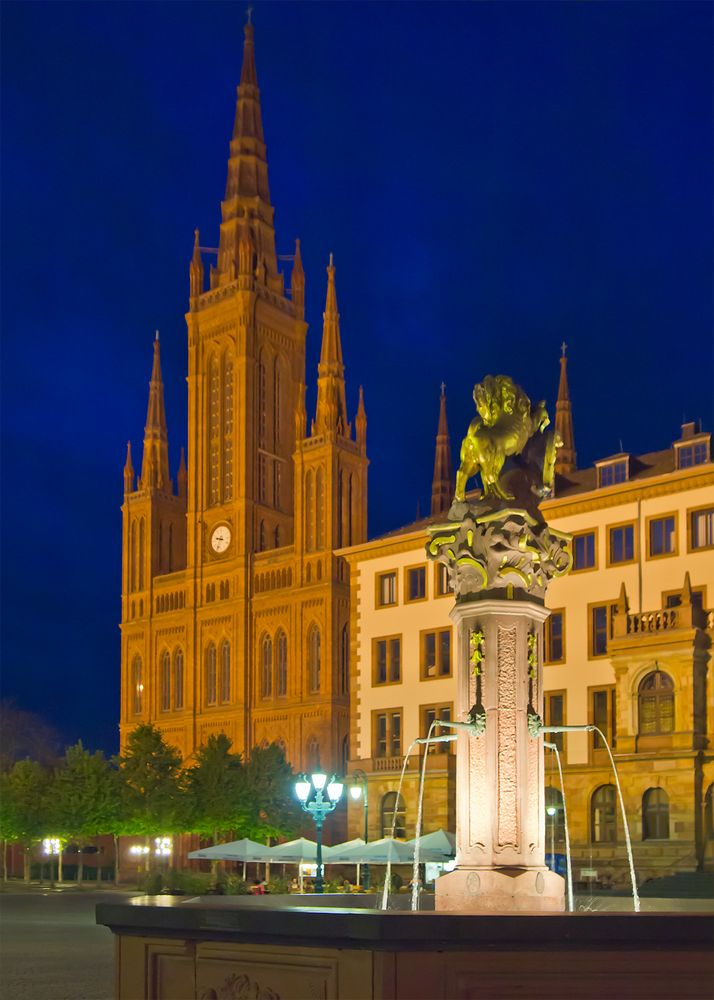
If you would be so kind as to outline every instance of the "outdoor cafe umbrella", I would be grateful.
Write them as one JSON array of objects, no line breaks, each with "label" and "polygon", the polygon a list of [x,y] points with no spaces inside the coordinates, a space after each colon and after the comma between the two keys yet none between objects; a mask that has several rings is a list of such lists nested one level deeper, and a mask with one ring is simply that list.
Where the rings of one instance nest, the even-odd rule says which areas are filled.
[{"label": "outdoor cafe umbrella", "polygon": [[244,837],[243,839],[198,850],[189,853],[188,858],[192,860],[208,860],[212,861],[223,860],[246,862],[268,862],[273,859],[272,848]]},{"label": "outdoor cafe umbrella", "polygon": [[[302,837],[298,839],[277,845],[271,849],[271,861],[286,863],[306,863],[315,864],[317,860],[317,843]],[[331,847],[322,846],[323,863],[330,860]]]},{"label": "outdoor cafe umbrella", "polygon": [[[455,857],[455,835],[440,829],[429,834],[421,836],[419,840],[419,862],[443,862],[451,860]],[[408,842],[408,846],[411,848],[412,858],[416,850],[416,838]]]},{"label": "outdoor cafe umbrella", "polygon": [[[359,843],[348,849],[346,845],[341,845],[340,860],[346,863],[367,863],[371,864],[408,863],[413,857],[413,848],[405,842],[386,837],[379,840],[360,845]],[[335,860],[331,853],[330,862]]]},{"label": "outdoor cafe umbrella", "polygon": [[346,863],[352,864],[360,862],[359,858],[355,859],[353,855],[354,850],[365,846],[365,841],[361,838],[355,838],[355,839],[333,846],[329,848],[329,863],[333,864]]}]

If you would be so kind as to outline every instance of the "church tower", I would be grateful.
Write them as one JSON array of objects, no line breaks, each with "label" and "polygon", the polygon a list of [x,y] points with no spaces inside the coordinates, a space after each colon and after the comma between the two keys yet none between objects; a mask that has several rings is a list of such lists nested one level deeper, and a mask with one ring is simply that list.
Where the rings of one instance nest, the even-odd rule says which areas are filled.
[{"label": "church tower", "polygon": [[[335,548],[366,539],[366,419],[361,395],[354,440],[347,417],[343,359],[332,261],[330,265],[318,381],[318,408],[308,436],[304,411],[306,322],[304,316],[305,280],[299,240],[295,246],[288,292],[277,261],[275,228],[255,59],[253,25],[247,22],[217,250],[204,249],[197,229],[189,267],[188,350],[188,450],[178,470],[176,496],[169,478],[163,394],[157,341],[141,478],[162,501],[181,513],[185,539],[179,563],[158,555],[156,534],[148,534],[149,509],[139,508],[131,495],[125,503],[125,564],[129,580],[132,574],[127,554],[135,511],[146,519],[144,584],[153,588],[144,598],[142,632],[130,628],[124,615],[122,737],[140,721],[155,721],[186,755],[215,733],[226,732],[241,753],[262,742],[281,741],[294,767],[306,767],[311,759],[339,769],[348,722],[348,661],[338,658],[349,616],[348,578]],[[131,700],[132,661],[141,657],[144,698]],[[133,476],[130,451],[125,472],[125,486]]]},{"label": "church tower", "polygon": [[560,370],[560,378],[556,406],[555,427],[563,442],[563,446],[558,449],[555,467],[556,473],[566,475],[576,470],[576,458],[572,414],[567,374],[567,361],[566,352],[567,346],[564,342],[561,347]]},{"label": "church tower", "polygon": [[441,390],[439,420],[436,441],[431,503],[431,517],[438,517],[448,512],[453,498],[454,486],[450,440],[447,420],[445,386],[442,382]]}]

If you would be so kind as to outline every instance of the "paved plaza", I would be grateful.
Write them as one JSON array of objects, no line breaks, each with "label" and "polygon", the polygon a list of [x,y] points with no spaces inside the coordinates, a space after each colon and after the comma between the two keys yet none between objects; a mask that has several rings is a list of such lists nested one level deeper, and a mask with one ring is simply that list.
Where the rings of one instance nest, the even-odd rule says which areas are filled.
[{"label": "paved plaza", "polygon": [[20,890],[16,893],[6,892],[0,895],[0,1000],[112,1000],[114,993],[114,949],[111,931],[95,924],[95,905],[99,902],[127,898],[133,894],[120,892]]}]

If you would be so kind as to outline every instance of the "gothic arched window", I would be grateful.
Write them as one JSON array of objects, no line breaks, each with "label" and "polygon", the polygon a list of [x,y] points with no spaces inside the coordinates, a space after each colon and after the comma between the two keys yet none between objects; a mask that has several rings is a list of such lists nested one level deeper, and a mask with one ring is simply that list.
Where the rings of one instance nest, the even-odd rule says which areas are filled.
[{"label": "gothic arched window", "polygon": [[353,545],[353,476],[350,474],[348,481],[347,513],[348,517],[347,539],[346,544],[349,545]]},{"label": "gothic arched window", "polygon": [[312,471],[307,471],[305,478],[305,527],[306,549],[309,552],[314,549],[314,514],[313,475]]},{"label": "gothic arched window", "polygon": [[266,369],[262,352],[258,359],[257,380],[257,403],[258,443],[260,448],[265,448],[267,444],[267,400]]},{"label": "gothic arched window", "polygon": [[661,735],[673,732],[674,728],[674,687],[671,678],[665,673],[658,669],[646,675],[639,686],[638,695],[638,718],[639,724],[638,731],[640,736]]},{"label": "gothic arched window", "polygon": [[143,692],[144,688],[143,679],[143,670],[141,657],[138,654],[133,658],[131,675],[133,708],[134,714],[141,714],[143,706]]},{"label": "gothic arched window", "polygon": [[217,658],[215,645],[212,641],[206,649],[205,658],[205,700],[207,705],[215,705],[217,698]]},{"label": "gothic arched window", "polygon": [[349,693],[349,627],[346,623],[342,629],[340,635],[340,656],[339,660],[340,672],[340,693],[345,694]]},{"label": "gothic arched window", "polygon": [[259,524],[258,541],[258,551],[264,551],[266,547],[266,539],[265,524],[262,519]]},{"label": "gothic arched window", "polygon": [[139,527],[139,554],[138,577],[138,585],[140,590],[144,588],[144,566],[145,544],[145,531],[144,518],[141,517]]},{"label": "gothic arched window", "polygon": [[343,485],[344,479],[344,475],[341,469],[338,474],[338,478],[337,501],[338,505],[337,516],[337,527],[338,533],[337,542],[339,548],[344,544],[344,489]]},{"label": "gothic arched window", "polygon": [[594,792],[591,799],[591,839],[593,843],[615,843],[617,838],[616,811],[616,791],[614,785],[609,784],[598,787]]},{"label": "gothic arched window", "polygon": [[218,359],[213,355],[209,361],[208,410],[208,474],[209,478],[208,489],[209,505],[220,503],[220,461],[221,427],[220,371]]},{"label": "gothic arched window", "polygon": [[314,693],[320,691],[321,681],[321,637],[319,629],[316,625],[312,625],[308,633],[308,668],[309,688],[310,692]]},{"label": "gothic arched window", "polygon": [[261,644],[261,697],[268,698],[272,696],[272,674],[273,666],[272,641],[269,635],[265,635]]},{"label": "gothic arched window", "polygon": [[233,496],[233,414],[234,410],[233,391],[233,362],[231,357],[227,355],[224,360],[223,379],[223,481],[223,501],[231,500]]},{"label": "gothic arched window", "polygon": [[168,711],[171,707],[171,661],[169,652],[167,650],[162,653],[161,660],[161,710]]},{"label": "gothic arched window", "polygon": [[322,468],[318,468],[316,476],[316,487],[315,491],[316,495],[316,546],[318,550],[322,549],[324,545],[324,477]]},{"label": "gothic arched window", "polygon": [[661,840],[669,839],[669,799],[665,790],[660,787],[655,787],[645,790],[642,801],[642,840],[648,840],[652,839]]},{"label": "gothic arched window", "polygon": [[311,773],[320,769],[320,749],[318,740],[312,735],[307,742],[306,753],[306,770]]},{"label": "gothic arched window", "polygon": [[349,735],[344,735],[341,746],[341,774],[346,775],[348,771],[349,759]]},{"label": "gothic arched window", "polygon": [[380,810],[381,820],[381,837],[388,837],[393,836],[397,839],[406,839],[406,812],[404,798],[395,791],[389,791],[382,797]]},{"label": "gothic arched window", "polygon": [[287,659],[288,653],[286,633],[282,629],[278,631],[276,638],[276,696],[283,696],[287,695]]},{"label": "gothic arched window", "polygon": [[230,679],[230,645],[228,640],[223,640],[221,647],[221,664],[220,687],[220,699],[222,703],[226,703],[230,701],[231,684]]},{"label": "gothic arched window", "polygon": [[174,658],[174,694],[173,701],[175,710],[183,708],[184,692],[184,655],[182,649],[178,649],[175,653]]},{"label": "gothic arched window", "polygon": [[134,593],[137,589],[137,574],[138,560],[137,537],[137,523],[135,519],[132,523],[130,534],[131,538],[130,543],[130,591]]},{"label": "gothic arched window", "polygon": [[276,454],[279,452],[281,435],[281,381],[280,360],[276,357],[274,361],[273,370],[273,450]]}]

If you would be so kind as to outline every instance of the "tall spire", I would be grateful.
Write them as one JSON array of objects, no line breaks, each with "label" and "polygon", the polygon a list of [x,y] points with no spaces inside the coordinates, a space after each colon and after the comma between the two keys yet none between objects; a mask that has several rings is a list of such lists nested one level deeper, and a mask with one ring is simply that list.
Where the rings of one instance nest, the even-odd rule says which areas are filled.
[{"label": "tall spire", "polygon": [[166,423],[163,385],[160,358],[159,332],[156,331],[153,355],[153,364],[150,384],[149,399],[145,429],[141,478],[141,489],[153,488],[171,493],[171,482],[169,473],[167,430]]},{"label": "tall spire", "polygon": [[180,451],[180,460],[177,475],[177,485],[178,495],[181,499],[185,500],[187,496],[187,471],[185,459],[185,452],[183,446]]},{"label": "tall spire", "polygon": [[193,252],[189,270],[190,299],[195,299],[203,293],[204,287],[204,269],[199,245],[200,239],[198,227],[193,235],[195,236]]},{"label": "tall spire", "polygon": [[318,367],[318,388],[315,427],[315,433],[319,434],[336,431],[342,435],[349,436],[350,428],[347,422],[344,373],[336,292],[334,276],[336,271],[331,253],[327,270],[328,279],[325,310],[323,314],[323,334],[320,361]]},{"label": "tall spire", "polygon": [[126,495],[134,492],[134,478],[135,474],[132,462],[131,451],[131,444],[129,440],[127,443],[127,456],[123,472],[124,482],[124,494]]},{"label": "tall spire", "polygon": [[365,455],[366,451],[367,417],[364,402],[364,397],[363,388],[360,384],[359,391],[359,395],[358,408],[355,420],[356,434],[356,440],[361,452]]},{"label": "tall spire", "polygon": [[431,516],[435,517],[440,515],[449,509],[453,497],[454,485],[452,475],[452,459],[446,409],[445,385],[442,381],[441,388],[439,420],[436,441],[431,503]]},{"label": "tall spire", "polygon": [[564,443],[558,450],[555,466],[556,473],[567,474],[576,470],[576,458],[572,414],[567,375],[567,359],[566,354],[567,346],[564,342],[561,346],[560,375],[558,394],[556,405],[555,428]]},{"label": "tall spire", "polygon": [[302,262],[301,253],[300,240],[296,238],[296,243],[294,259],[291,277],[291,299],[302,315],[304,313],[305,277]]},{"label": "tall spire", "polygon": [[259,267],[264,260],[268,278],[277,278],[277,261],[275,248],[274,211],[270,199],[266,148],[264,138],[255,60],[253,24],[248,21],[244,27],[243,62],[238,89],[233,134],[231,142],[225,197],[222,203],[222,217],[217,272],[223,281],[232,280],[236,272],[241,231],[243,223],[248,225]]}]

